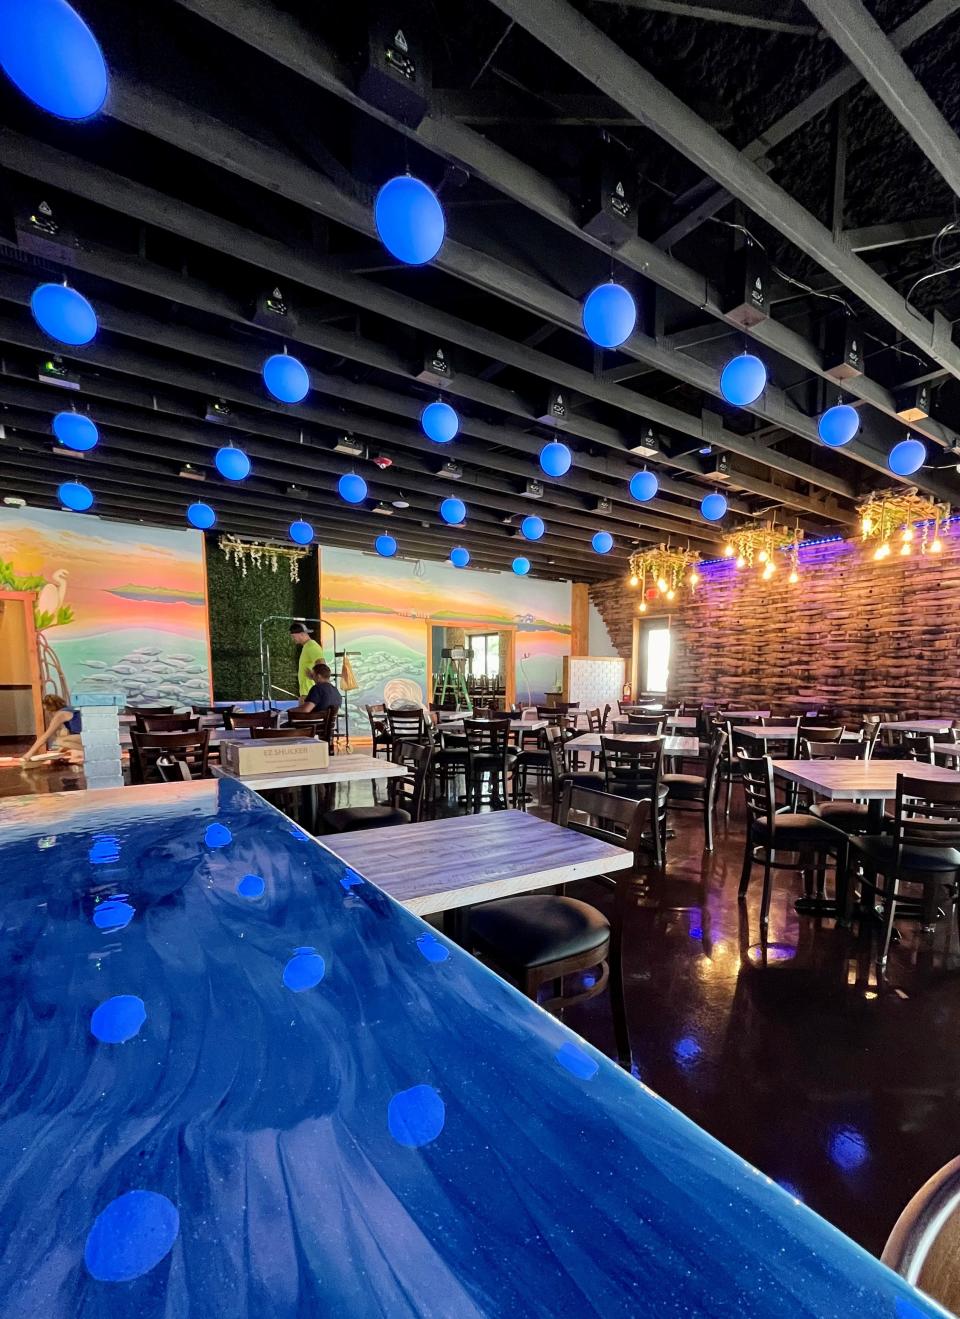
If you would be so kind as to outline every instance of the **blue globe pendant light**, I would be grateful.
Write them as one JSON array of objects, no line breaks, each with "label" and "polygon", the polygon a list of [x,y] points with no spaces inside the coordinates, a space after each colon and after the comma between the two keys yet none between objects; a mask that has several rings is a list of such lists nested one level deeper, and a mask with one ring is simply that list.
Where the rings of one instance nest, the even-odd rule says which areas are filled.
[{"label": "blue globe pendant light", "polygon": [[572,463],[572,455],[568,446],[559,441],[552,440],[541,451],[539,460],[541,468],[547,476],[558,478],[566,474]]},{"label": "blue globe pendant light", "polygon": [[527,575],[530,571],[531,565],[529,560],[522,556],[518,556],[513,561],[512,566],[512,570],[516,575],[523,576]]},{"label": "blue globe pendant light", "polygon": [[456,497],[448,497],[441,502],[440,509],[440,515],[443,521],[450,525],[459,525],[465,521],[467,511],[464,502]]},{"label": "blue globe pendant light", "polygon": [[189,524],[198,530],[206,530],[212,528],[216,521],[216,514],[212,507],[203,502],[196,502],[188,506],[186,514]]},{"label": "blue globe pendant light", "polygon": [[33,316],[40,329],[52,339],[70,346],[81,346],[91,342],[97,333],[98,325],[96,314],[90,303],[76,290],[64,284],[45,283],[38,286],[31,296],[30,305]]},{"label": "blue globe pendant light", "polygon": [[251,466],[249,458],[241,449],[231,446],[225,446],[218,450],[215,457],[215,464],[218,471],[224,478],[233,481],[242,481],[250,474]]},{"label": "blue globe pendant light", "polygon": [[616,349],[629,339],[635,327],[637,315],[636,305],[632,295],[625,287],[611,280],[594,288],[585,299],[582,309],[582,325],[589,340],[601,348]]},{"label": "blue globe pendant light", "polygon": [[592,538],[592,547],[595,552],[599,554],[608,554],[613,547],[613,537],[608,531],[597,531]]},{"label": "blue globe pendant light", "polygon": [[727,501],[724,495],[716,491],[705,495],[700,504],[701,516],[708,521],[717,521],[723,518],[727,511]]},{"label": "blue globe pendant light", "polygon": [[893,473],[900,476],[907,476],[912,474],[922,467],[927,458],[927,451],[922,442],[911,437],[893,446],[888,457],[888,466]]},{"label": "blue globe pendant light", "polygon": [[0,66],[21,92],[40,108],[63,119],[78,120],[89,118],[100,110],[106,98],[108,87],[107,69],[98,42],[85,22],[65,0],[0,0]]},{"label": "blue globe pendant light", "polygon": [[347,473],[340,477],[338,484],[338,491],[342,499],[349,504],[358,505],[367,497],[368,490],[366,481],[356,473]]},{"label": "blue globe pendant light", "polygon": [[727,402],[737,406],[749,406],[759,398],[766,387],[767,375],[764,363],[754,355],[743,354],[730,360],[722,370],[720,382],[721,394]]},{"label": "blue globe pendant light", "polygon": [[302,519],[298,519],[291,523],[289,527],[289,536],[294,543],[301,545],[308,545],[313,541],[314,535],[314,530],[311,524]]},{"label": "blue globe pendant light", "polygon": [[822,442],[829,447],[840,447],[850,442],[860,430],[860,417],[855,408],[846,404],[838,404],[824,411],[818,421],[818,433]]},{"label": "blue globe pendant light", "polygon": [[86,485],[76,481],[61,483],[58,489],[58,496],[62,504],[70,510],[80,512],[85,511],[92,507],[94,501],[92,493]]},{"label": "blue globe pendant light", "polygon": [[545,524],[539,516],[533,515],[529,515],[523,519],[521,526],[521,533],[525,539],[532,541],[536,541],[542,538],[546,529]]},{"label": "blue globe pendant light", "polygon": [[470,555],[468,550],[462,546],[457,546],[452,549],[450,555],[450,562],[457,568],[466,568],[470,561]]},{"label": "blue globe pendant light", "polygon": [[445,219],[443,210],[434,192],[422,181],[409,175],[401,175],[391,179],[380,188],[375,201],[374,218],[378,234],[387,251],[398,260],[408,265],[422,265],[432,260],[439,252],[445,237]]},{"label": "blue globe pendant light", "polygon": [[387,558],[391,558],[396,555],[398,548],[398,544],[395,538],[385,533],[378,536],[375,541],[375,550],[379,556]]},{"label": "blue globe pendant light", "polygon": [[644,469],[633,474],[630,481],[630,492],[632,497],[639,502],[645,502],[655,497],[658,491],[659,485],[658,479],[654,473]]},{"label": "blue globe pendant light", "polygon": [[458,414],[451,405],[443,401],[435,401],[428,404],[421,413],[421,424],[424,434],[432,441],[443,444],[451,442],[458,434],[460,423]]},{"label": "blue globe pendant light", "polygon": [[306,369],[298,359],[286,353],[269,356],[262,366],[262,374],[267,389],[273,398],[282,403],[293,404],[301,402],[309,391],[309,377]]},{"label": "blue globe pendant light", "polygon": [[57,439],[65,448],[80,452],[86,452],[95,447],[99,440],[98,428],[89,417],[73,412],[61,412],[53,418],[52,428]]}]

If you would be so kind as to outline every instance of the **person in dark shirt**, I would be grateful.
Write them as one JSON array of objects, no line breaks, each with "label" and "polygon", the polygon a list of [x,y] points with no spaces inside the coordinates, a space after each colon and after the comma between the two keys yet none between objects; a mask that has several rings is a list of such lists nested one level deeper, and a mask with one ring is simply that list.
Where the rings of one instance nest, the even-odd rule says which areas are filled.
[{"label": "person in dark shirt", "polygon": [[299,708],[298,712],[307,713],[325,710],[330,708],[339,709],[342,702],[341,694],[331,681],[331,670],[326,663],[321,662],[316,664],[311,671],[315,680],[313,685]]}]

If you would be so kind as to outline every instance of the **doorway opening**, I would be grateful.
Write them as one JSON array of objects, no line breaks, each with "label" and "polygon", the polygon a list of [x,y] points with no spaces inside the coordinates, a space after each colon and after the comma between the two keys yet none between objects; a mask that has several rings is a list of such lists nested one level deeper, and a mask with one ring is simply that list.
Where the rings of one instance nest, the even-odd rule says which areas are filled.
[{"label": "doorway opening", "polygon": [[451,627],[430,624],[431,699],[435,704],[462,705],[476,697],[494,698],[502,705],[511,705],[515,698],[514,653],[515,634],[513,629],[493,629],[490,624],[477,623]]},{"label": "doorway opening", "polygon": [[667,626],[652,626],[646,629],[643,637],[644,649],[644,675],[643,691],[653,693],[666,693],[668,689],[671,651],[671,629]]}]

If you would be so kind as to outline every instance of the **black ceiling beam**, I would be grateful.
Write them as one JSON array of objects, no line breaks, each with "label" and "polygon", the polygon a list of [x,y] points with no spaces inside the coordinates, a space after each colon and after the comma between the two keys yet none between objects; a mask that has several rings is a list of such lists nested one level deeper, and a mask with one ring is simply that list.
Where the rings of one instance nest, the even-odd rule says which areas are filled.
[{"label": "black ceiling beam", "polygon": [[417,518],[380,517],[367,510],[312,506],[309,497],[298,503],[265,489],[245,491],[220,483],[215,493],[207,487],[212,483],[178,479],[162,471],[162,464],[131,463],[129,467],[110,467],[95,450],[79,461],[51,458],[52,476],[38,475],[38,458],[45,457],[43,436],[19,435],[15,444],[0,445],[0,471],[8,487],[56,500],[55,491],[62,480],[81,479],[92,488],[98,504],[102,495],[126,496],[127,520],[160,507],[179,516],[181,526],[186,526],[185,507],[196,499],[211,503],[218,515],[217,531],[227,534],[244,533],[256,528],[271,527],[271,533],[286,541],[289,522],[302,513],[312,523],[319,540],[335,535],[356,548],[373,552],[374,538],[385,530],[396,536],[399,544],[429,550],[434,557],[445,558],[454,544],[464,543],[479,562],[508,571],[513,558],[521,554],[564,581],[586,576],[609,576],[612,568],[623,569],[629,549],[622,545],[603,560],[582,548],[576,557],[551,547],[544,541],[536,543],[485,534],[470,522],[459,528],[435,524],[425,528]]},{"label": "black ceiling beam", "polygon": [[[771,167],[769,153],[802,127],[827,109],[842,96],[858,87],[861,81],[858,71],[848,64],[771,125],[744,148],[743,155],[766,171]],[[718,212],[733,199],[725,188],[716,188],[709,177],[674,201],[677,207],[692,206],[692,210],[678,220],[656,240],[656,246],[668,250]],[[929,0],[914,15],[891,32],[889,39],[897,50],[904,50],[960,9],[960,0]]]},{"label": "black ceiling beam", "polygon": [[[266,341],[271,333],[248,322],[244,299],[224,293],[208,284],[124,252],[87,245],[76,251],[74,267],[99,277],[237,323],[245,323]],[[376,343],[357,349],[358,339],[302,312],[294,334],[277,336],[284,342],[305,344],[327,353],[351,357],[361,353],[364,364],[402,372],[409,379],[408,359]],[[607,457],[599,460],[579,454],[575,468],[555,489],[574,490],[595,497],[608,497],[627,503],[626,486],[638,464]],[[424,400],[411,398],[362,382],[354,382],[333,374],[314,372],[313,386],[317,391],[402,416],[417,424]],[[546,439],[463,416],[463,433],[493,444],[519,450],[525,457],[518,459],[503,455],[498,461],[502,469],[520,477],[543,476],[535,460]],[[696,521],[699,512],[685,504],[675,504],[660,498],[649,502],[646,511]],[[853,519],[846,508],[832,509],[800,496],[804,508],[828,520]],[[666,478],[662,488],[690,500],[698,500],[701,492]],[[488,452],[459,443],[456,451],[486,464]],[[419,436],[418,442],[425,452],[438,453],[438,448]],[[122,320],[110,322],[122,332]],[[742,504],[734,511],[751,512]]]},{"label": "black ceiling beam", "polygon": [[[183,5],[355,107],[405,133],[463,167],[584,242],[607,251],[603,244],[581,230],[576,205],[553,184],[488,140],[432,110],[414,131],[359,99],[349,77],[331,53],[320,46],[312,30],[274,8],[267,9],[257,0],[178,0]],[[714,289],[700,276],[639,237],[619,246],[616,260],[720,319],[725,317]],[[783,325],[770,319],[748,332],[767,346],[822,377],[826,371],[819,350]],[[684,358],[675,359],[672,366],[656,353],[656,341],[635,339],[625,348],[655,367],[717,395],[717,375],[684,376]],[[896,438],[888,427],[887,432],[864,436],[846,449],[847,456],[867,464],[890,480],[884,457]],[[768,390],[761,407],[753,410],[816,443],[809,420],[787,401],[784,414],[771,413],[771,406],[783,403]],[[848,391],[892,417],[896,415],[893,394],[866,377],[847,382]],[[921,423],[920,433],[950,448],[959,437],[945,427]],[[925,30],[918,15],[910,33]],[[931,0],[939,15],[944,0]],[[444,265],[443,251],[437,264]],[[764,461],[763,455],[748,455]]]},{"label": "black ceiling beam", "polygon": [[[203,397],[217,396],[296,422],[321,425],[331,432],[344,431],[434,458],[446,457],[420,433],[374,417],[325,406],[314,393],[305,403],[290,408],[271,402],[262,388],[257,389],[174,363],[161,362],[150,356],[95,343],[75,354],[63,352],[64,359],[77,362],[81,371],[88,362],[144,380],[153,380],[172,387],[193,389]],[[101,303],[101,323],[107,329],[223,365],[260,379],[260,356],[253,347],[248,349],[178,325],[170,327],[152,318],[110,308]],[[473,498],[501,510],[524,513],[540,501],[524,498],[511,481],[501,479],[487,452],[471,451],[475,466],[465,468],[461,488],[473,490]],[[615,503],[605,519],[628,524],[634,535],[643,536],[643,524],[665,534],[712,542],[717,538],[701,519],[691,524],[645,512],[645,505],[634,504],[627,510]],[[598,516],[558,485],[548,506],[555,520],[582,527],[595,526]],[[49,354],[49,345],[26,319],[0,316],[0,339]],[[30,284],[21,277],[0,274],[0,297],[14,295],[22,302]],[[238,418],[236,429],[244,430],[244,422]],[[90,380],[90,389],[95,392],[97,382]],[[461,446],[465,459],[468,455],[467,446]]]},{"label": "black ceiling beam", "polygon": [[766,0],[726,0],[720,5],[705,0],[602,0],[600,2],[616,4],[622,7],[662,13],[674,16],[792,35],[817,37],[817,28],[811,24],[769,17],[769,6]]},{"label": "black ceiling beam", "polygon": [[599,29],[564,0],[492,0],[498,8],[599,89],[636,116],[706,174],[712,176],[799,249],[840,282],[905,337],[960,379],[960,352],[952,339],[952,326],[941,316],[932,322],[906,306],[904,300],[860,258],[836,242],[820,222]]},{"label": "black ceiling beam", "polygon": [[[355,519],[368,515],[379,521],[384,515],[374,514],[370,504],[390,501],[399,492],[389,480],[390,473],[379,473],[368,480],[369,498],[363,506],[348,507],[335,495],[336,479],[342,468],[328,451],[304,445],[300,464],[263,446],[247,446],[246,452],[254,460],[252,476],[240,484],[227,483],[213,468],[211,455],[225,437],[204,438],[201,428],[178,427],[175,423],[146,415],[113,422],[102,444],[80,459],[61,449],[53,456],[56,445],[35,416],[7,406],[0,415],[10,431],[10,442],[27,437],[51,458],[55,474],[74,463],[125,479],[137,471],[181,493],[188,503],[202,484],[208,500],[248,508],[255,500],[287,509],[290,520],[304,512],[328,519]],[[429,521],[445,535],[454,534],[438,521],[439,502],[449,495],[464,494],[469,508],[467,529],[494,553],[519,542],[503,523],[501,517],[471,505],[469,496],[457,482],[431,482],[429,493],[420,488],[405,491],[411,508],[388,515],[398,523]],[[574,570],[589,547],[593,524],[584,527],[578,536],[547,516],[547,536],[540,542],[522,541],[556,557],[568,570]],[[209,482],[179,477],[174,468],[185,463],[212,473]],[[317,489],[316,474],[331,476],[328,488]],[[301,492],[296,497],[285,492],[289,484],[297,484]],[[143,436],[168,442],[165,446],[143,442]],[[630,533],[620,533],[621,550]]]},{"label": "black ceiling beam", "polygon": [[[284,245],[159,194],[98,167],[0,129],[0,163],[64,191],[72,192],[192,241],[235,255],[276,277],[292,279],[318,291],[330,291],[330,277],[321,277],[318,260],[296,254]],[[409,365],[395,351],[329,327],[318,347],[412,380]],[[537,421],[531,409],[513,392],[458,371],[456,395],[514,415],[533,427]],[[650,422],[723,447],[726,430],[713,420],[710,437],[704,435],[702,419],[648,399]],[[571,413],[565,431],[625,455],[630,438],[612,427]],[[783,488],[782,502],[828,520],[842,516],[842,511],[818,505],[810,496]],[[853,498],[853,487],[839,478],[817,478],[813,467],[791,473],[801,479],[831,489],[833,493]],[[547,378],[566,388],[581,386],[593,376],[558,363]],[[536,441],[514,429],[503,433],[497,441],[533,452]],[[666,456],[663,464],[702,477],[702,465],[692,458]],[[92,273],[110,272],[93,249],[75,254],[75,259]],[[730,436],[740,455],[771,465],[760,450],[752,448],[746,438]],[[690,488],[664,474],[660,483],[664,492],[694,499]],[[133,280],[142,277],[133,258],[119,253],[112,278],[123,268]],[[465,428],[488,440],[495,428],[464,418]],[[538,375],[539,353],[535,362],[524,356],[512,364]],[[337,270],[336,295],[349,301],[350,287]],[[742,488],[751,492],[751,478],[743,473]],[[577,462],[589,468],[592,459],[582,454]],[[625,480],[636,466],[622,468]],[[736,510],[749,515],[748,506]]]},{"label": "black ceiling beam", "polygon": [[921,85],[881,28],[858,0],[845,0],[841,5],[834,0],[804,0],[806,6],[913,140],[951,189],[955,197],[960,195],[960,142],[947,120]]}]

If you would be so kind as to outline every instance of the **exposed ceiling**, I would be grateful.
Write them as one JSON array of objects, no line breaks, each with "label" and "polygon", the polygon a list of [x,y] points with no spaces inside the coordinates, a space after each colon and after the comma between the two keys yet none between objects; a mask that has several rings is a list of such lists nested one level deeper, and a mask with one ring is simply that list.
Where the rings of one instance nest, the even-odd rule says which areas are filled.
[{"label": "exposed ceiling", "polygon": [[[218,530],[281,539],[293,517],[307,517],[321,542],[367,549],[388,528],[406,555],[445,558],[452,544],[467,544],[477,567],[506,567],[523,552],[541,575],[591,580],[621,569],[633,544],[670,540],[715,554],[723,536],[698,513],[722,456],[731,523],[770,513],[812,535],[854,526],[857,498],[895,480],[885,466],[890,446],[908,433],[893,394],[911,381],[933,384],[931,415],[909,429],[927,442],[928,462],[909,482],[960,505],[960,351],[952,335],[960,300],[952,222],[960,170],[959,0],[846,5],[842,24],[829,0],[583,0],[428,0],[418,9],[234,0],[157,0],[149,6],[78,0],[106,55],[112,84],[103,114],[79,125],[44,116],[0,76],[0,397],[2,494],[55,507],[57,482],[76,473],[94,489],[99,514],[183,526],[186,503],[201,497],[218,510]],[[356,76],[370,21],[401,22],[433,64],[426,115],[413,127],[360,97]],[[376,240],[371,202],[382,181],[408,168],[438,191],[447,213],[447,241],[430,267],[400,267]],[[97,308],[101,330],[92,345],[60,354],[81,388],[69,394],[37,378],[51,348],[27,310],[37,281],[66,276]],[[639,232],[615,248],[581,228],[582,180],[609,140],[640,183]],[[862,418],[861,434],[841,451],[818,442],[816,416],[840,397],[824,356],[836,327],[852,312],[866,337],[865,374],[843,386]],[[580,300],[612,271],[635,292],[641,311],[636,334],[617,352],[594,350],[580,330]],[[735,320],[726,288],[746,231],[765,247],[774,268],[770,316],[745,332]],[[440,344],[451,352],[456,375],[445,394],[462,415],[458,440],[440,448],[422,436],[418,414],[438,389],[419,379],[425,352]],[[770,384],[751,409],[730,408],[719,395],[720,367],[746,346],[766,361]],[[301,406],[274,404],[259,377],[262,360],[285,344],[310,368],[312,391]],[[561,481],[542,477],[536,458],[554,429],[543,422],[552,386],[564,390],[574,467]],[[53,450],[51,416],[70,403],[97,419],[103,442],[82,458]],[[652,428],[658,444],[659,497],[642,506],[629,498],[628,479],[644,462],[631,451]],[[239,487],[220,479],[211,460],[228,434],[252,457],[254,475]],[[64,244],[40,251],[16,225],[47,201]],[[278,285],[294,318],[266,328],[251,318],[255,297]],[[356,466],[371,494],[361,509],[338,500],[337,477]],[[445,528],[436,510],[446,494],[458,494],[470,509],[466,530]],[[542,515],[548,534],[533,546],[517,537],[526,513]],[[367,447],[358,463],[333,448],[346,431]],[[604,528],[616,536],[610,556],[592,554],[591,533]],[[213,399],[230,407],[226,425],[206,419]],[[544,479],[543,499],[526,497],[526,481]],[[438,470],[451,458],[462,468],[459,481]]]}]

